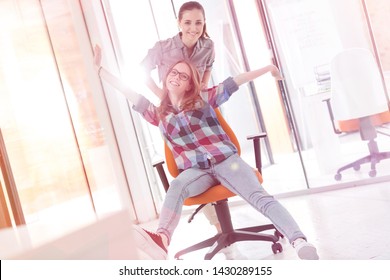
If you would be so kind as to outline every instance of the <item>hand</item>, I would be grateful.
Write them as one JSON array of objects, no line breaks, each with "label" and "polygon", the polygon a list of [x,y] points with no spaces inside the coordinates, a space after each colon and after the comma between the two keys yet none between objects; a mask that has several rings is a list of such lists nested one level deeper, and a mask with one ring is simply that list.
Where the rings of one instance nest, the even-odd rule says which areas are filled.
[{"label": "hand", "polygon": [[157,97],[161,100],[163,100],[165,98],[166,94],[166,92],[162,89],[158,87],[153,91]]},{"label": "hand", "polygon": [[94,63],[97,69],[99,69],[101,66],[102,52],[100,47],[97,43],[94,48]]},{"label": "hand", "polygon": [[272,67],[271,72],[272,76],[277,80],[284,80],[284,79],[281,74],[279,70],[275,65],[271,65],[271,69]]}]

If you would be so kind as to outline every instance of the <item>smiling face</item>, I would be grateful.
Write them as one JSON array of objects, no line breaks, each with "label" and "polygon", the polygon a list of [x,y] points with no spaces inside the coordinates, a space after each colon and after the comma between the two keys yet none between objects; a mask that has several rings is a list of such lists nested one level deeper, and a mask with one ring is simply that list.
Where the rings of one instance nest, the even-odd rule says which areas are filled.
[{"label": "smiling face", "polygon": [[204,15],[202,11],[198,9],[188,10],[184,11],[181,18],[179,18],[179,26],[182,32],[182,40],[185,45],[190,46],[194,45],[203,34],[204,31],[205,21]]},{"label": "smiling face", "polygon": [[189,61],[180,61],[170,67],[163,83],[163,88],[166,94],[157,110],[160,118],[164,118],[168,114],[173,112],[172,107],[177,110],[181,111],[190,110],[203,104],[203,101],[200,95],[201,85],[200,76],[195,66],[193,66]]},{"label": "smiling face", "polygon": [[181,62],[176,64],[168,74],[167,77],[166,82],[166,86],[169,92],[174,94],[177,96],[184,95],[186,91],[190,90],[191,88],[191,70],[189,66],[185,63]]}]

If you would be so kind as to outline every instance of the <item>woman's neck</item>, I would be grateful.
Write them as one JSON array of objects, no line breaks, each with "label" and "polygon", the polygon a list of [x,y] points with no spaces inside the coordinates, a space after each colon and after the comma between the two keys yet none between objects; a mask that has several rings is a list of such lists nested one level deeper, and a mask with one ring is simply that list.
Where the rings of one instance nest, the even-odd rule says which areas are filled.
[{"label": "woman's neck", "polygon": [[195,43],[191,42],[188,42],[182,41],[185,47],[190,50],[193,50],[196,44],[196,41]]},{"label": "woman's neck", "polygon": [[183,37],[181,38],[183,43],[183,44],[187,49],[189,54],[191,55],[194,49],[197,42],[198,41],[192,42],[188,42],[184,40],[183,41]]},{"label": "woman's neck", "polygon": [[168,93],[172,106],[174,106],[176,108],[180,108],[182,101],[182,97],[178,96],[177,95]]}]

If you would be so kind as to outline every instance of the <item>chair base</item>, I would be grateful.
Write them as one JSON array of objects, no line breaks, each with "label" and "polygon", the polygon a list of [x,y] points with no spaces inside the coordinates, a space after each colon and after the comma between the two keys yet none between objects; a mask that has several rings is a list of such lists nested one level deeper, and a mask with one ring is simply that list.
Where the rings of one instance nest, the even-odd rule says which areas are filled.
[{"label": "chair base", "polygon": [[376,164],[380,162],[381,160],[385,159],[390,158],[390,152],[376,152],[368,155],[353,162],[342,167],[338,169],[336,174],[335,175],[335,180],[339,181],[342,177],[341,172],[347,169],[352,168],[357,171],[358,170],[359,170],[361,165],[365,163],[371,163],[371,169],[369,172],[369,176],[371,177],[375,177],[377,172],[376,171]]},{"label": "chair base", "polygon": [[341,180],[342,175],[341,174],[342,171],[347,169],[352,168],[356,171],[360,169],[361,164],[367,163],[371,163],[371,169],[369,172],[370,177],[376,177],[376,171],[375,167],[377,163],[386,158],[390,158],[390,152],[379,152],[378,146],[375,140],[377,136],[377,132],[371,121],[370,117],[363,117],[359,119],[360,131],[360,135],[362,140],[368,140],[367,144],[369,152],[370,153],[366,156],[357,160],[338,169],[334,177],[337,181]]},{"label": "chair base", "polygon": [[[272,250],[274,254],[284,251],[280,243],[278,243],[279,237],[281,235],[276,229],[274,235],[248,231],[248,229],[239,229],[229,233],[218,233],[213,237],[196,244],[192,246],[182,250],[176,253],[174,257],[176,259],[180,259],[181,256],[188,253],[208,247],[210,247],[210,249],[204,257],[205,260],[210,260],[222,249],[229,246],[234,243],[240,241],[267,241],[272,242]],[[262,230],[274,229],[273,225],[267,225],[269,226]],[[257,229],[253,231],[257,231]]]},{"label": "chair base", "polygon": [[[175,254],[174,258],[179,260],[182,255],[205,248],[210,247],[210,249],[204,257],[205,260],[210,260],[222,249],[236,242],[243,241],[265,241],[272,242],[272,250],[275,254],[283,251],[281,244],[278,242],[279,238],[284,236],[278,231],[277,231],[273,224],[269,224],[238,229],[233,229],[229,209],[227,203],[227,199],[218,201],[214,204],[218,218],[223,231],[208,239],[180,251]],[[275,230],[274,234],[259,233],[267,230]]]}]

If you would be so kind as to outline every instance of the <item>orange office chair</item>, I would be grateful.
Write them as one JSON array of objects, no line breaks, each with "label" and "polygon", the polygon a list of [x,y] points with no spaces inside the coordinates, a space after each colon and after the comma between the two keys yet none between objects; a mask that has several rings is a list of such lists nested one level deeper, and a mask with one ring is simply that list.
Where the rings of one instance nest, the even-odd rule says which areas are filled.
[{"label": "orange office chair", "polygon": [[[376,126],[390,121],[390,113],[386,98],[386,91],[382,83],[378,66],[373,55],[368,49],[358,48],[354,48],[344,50],[335,56],[331,62],[331,98],[326,100],[333,127],[335,133],[339,134],[345,132],[359,131],[362,140],[367,142],[369,154],[346,165],[339,168],[335,176],[335,180],[341,180],[341,172],[352,167],[355,170],[359,170],[361,165],[365,163],[370,163],[372,169],[368,172],[370,177],[376,177],[376,164],[382,160],[390,158],[390,151],[380,152],[376,141],[377,133]],[[336,120],[338,127],[335,125]]]},{"label": "orange office chair", "polygon": [[[222,185],[216,185],[200,195],[186,199],[184,205],[190,206],[193,205],[200,205],[189,219],[189,223],[195,214],[206,204],[211,203],[215,206],[216,214],[221,226],[222,232],[208,239],[180,251],[175,254],[175,259],[179,259],[182,255],[205,248],[210,247],[209,252],[205,255],[204,259],[208,260],[213,258],[220,250],[238,241],[246,241],[255,240],[272,242],[272,250],[275,254],[282,251],[282,246],[278,242],[279,238],[283,237],[281,233],[277,231],[273,224],[269,224],[250,227],[238,229],[234,229],[232,223],[227,199],[236,195]],[[265,133],[247,137],[248,140],[253,140],[255,152],[256,165],[257,169],[254,170],[258,176],[260,182],[262,183],[261,168],[260,139],[266,137]],[[219,121],[227,134],[235,145],[240,153],[240,145],[234,133],[222,116],[219,110],[215,109]],[[165,157],[168,170],[173,177],[177,177],[179,173],[171,151],[165,144]],[[153,165],[156,167],[165,189],[168,190],[169,184],[163,166],[163,160]],[[274,230],[273,234],[259,233],[267,230]]]}]

